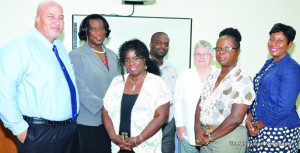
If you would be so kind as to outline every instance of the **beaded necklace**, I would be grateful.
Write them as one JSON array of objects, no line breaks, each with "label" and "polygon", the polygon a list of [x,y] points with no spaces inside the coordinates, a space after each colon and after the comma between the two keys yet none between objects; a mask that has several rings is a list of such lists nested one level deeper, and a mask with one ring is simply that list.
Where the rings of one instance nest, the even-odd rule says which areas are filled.
[{"label": "beaded necklace", "polygon": [[103,48],[103,52],[95,50],[96,49],[91,48],[94,52],[102,54],[104,53],[105,57],[105,61],[104,65],[105,65],[108,71],[109,71],[109,68],[107,56],[105,49],[102,47]]},{"label": "beaded necklace", "polygon": [[108,71],[109,71],[109,68],[107,56],[106,52],[104,53],[105,55],[105,61],[104,65],[105,65]]}]

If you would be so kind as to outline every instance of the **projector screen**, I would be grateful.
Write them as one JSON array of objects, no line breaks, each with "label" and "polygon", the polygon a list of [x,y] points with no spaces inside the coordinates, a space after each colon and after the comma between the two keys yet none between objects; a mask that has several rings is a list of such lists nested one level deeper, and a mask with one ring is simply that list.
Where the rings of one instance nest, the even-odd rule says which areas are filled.
[{"label": "projector screen", "polygon": [[[118,50],[121,44],[128,40],[136,38],[144,42],[146,46],[150,49],[149,45],[150,45],[151,36],[156,32],[163,32],[167,33],[170,39],[169,50],[168,55],[164,58],[174,64],[178,72],[179,73],[191,67],[191,49],[192,19],[188,18],[173,18],[151,17],[146,17],[132,16],[128,17],[120,16],[112,16],[102,15],[108,21],[111,31],[110,36],[105,39],[104,43],[108,48],[112,50],[118,54]],[[72,49],[75,49],[81,46],[85,42],[80,42],[78,35],[79,29],[81,22],[87,15],[73,15],[73,23],[72,27],[73,31],[72,45]]]}]

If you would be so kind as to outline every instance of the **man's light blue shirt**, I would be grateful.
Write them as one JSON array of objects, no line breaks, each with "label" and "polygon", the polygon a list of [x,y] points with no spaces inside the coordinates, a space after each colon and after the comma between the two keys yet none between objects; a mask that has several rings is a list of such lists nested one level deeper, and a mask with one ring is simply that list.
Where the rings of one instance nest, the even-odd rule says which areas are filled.
[{"label": "man's light blue shirt", "polygon": [[[55,121],[62,121],[72,117],[71,99],[68,85],[60,65],[52,51],[53,45],[56,45],[60,57],[68,71],[69,74],[75,86],[75,83],[75,75],[67,52],[64,46],[60,40],[56,39],[51,44],[35,27],[28,32],[14,39],[0,49],[0,118],[6,127],[12,131],[14,135],[18,135],[25,131],[29,126],[22,116],[37,117]],[[77,113],[79,109],[78,95],[76,85],[77,102]]]},{"label": "man's light blue shirt", "polygon": [[[165,81],[171,92],[174,97],[176,81],[178,76],[177,71],[174,65],[168,61],[164,59],[163,60],[163,64],[159,67],[161,72],[161,78]],[[170,103],[170,107],[169,114],[168,122],[169,122],[173,119],[174,113],[174,104],[172,103]]]}]

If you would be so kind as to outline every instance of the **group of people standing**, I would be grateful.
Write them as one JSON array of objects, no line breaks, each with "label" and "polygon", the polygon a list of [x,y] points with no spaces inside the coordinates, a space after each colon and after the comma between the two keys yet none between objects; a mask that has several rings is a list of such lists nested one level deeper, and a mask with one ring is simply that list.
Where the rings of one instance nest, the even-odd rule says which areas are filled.
[{"label": "group of people standing", "polygon": [[[137,39],[128,40],[120,46],[118,55],[103,44],[104,40],[111,32],[109,25],[105,18],[97,14],[88,15],[81,23],[79,31],[79,39],[85,43],[68,54],[62,43],[57,38],[63,29],[64,25],[62,7],[54,1],[48,1],[40,4],[35,19],[35,27],[28,32],[14,39],[0,49],[0,118],[6,127],[10,129],[17,138],[18,152],[23,153],[78,153],[108,152],[118,153],[142,153],[147,152],[160,153],[175,153],[175,134],[179,141],[179,152],[184,153],[202,152],[207,153],[228,152],[232,153],[257,152],[297,152],[300,132],[300,121],[295,105],[300,89],[300,65],[290,57],[289,52],[297,32],[290,26],[279,23],[274,25],[269,34],[268,49],[273,58],[269,59],[253,80],[239,66],[238,58],[241,51],[241,44],[242,36],[238,30],[233,28],[227,28],[221,31],[215,47],[205,40],[201,40],[196,43],[194,50],[194,60],[196,67],[187,70],[177,76],[176,68],[164,58],[168,52],[170,39],[166,33],[158,32],[152,35],[150,45],[150,52],[144,43]],[[210,64],[215,58],[221,67],[220,70]]]},{"label": "group of people standing", "polygon": [[[105,18],[97,14],[90,14],[81,23],[79,31],[79,36],[80,40],[85,42],[82,46],[74,50],[69,53],[74,70],[79,94],[80,108],[77,120],[79,135],[79,144],[81,152],[91,153],[94,152],[144,152],[151,149],[154,153],[165,149],[165,152],[174,152],[174,137],[176,130],[173,115],[169,115],[170,103],[172,99],[172,95],[170,91],[175,84],[177,73],[174,66],[163,59],[168,52],[169,38],[167,34],[160,32],[153,34],[150,44],[150,53],[144,43],[136,39],[128,41],[121,45],[119,51],[119,56],[103,45],[105,38],[109,36],[110,30],[109,25]],[[169,148],[169,143],[173,143],[173,151]],[[160,130],[162,128],[164,132]]]},{"label": "group of people standing", "polygon": [[[228,152],[232,153],[257,152],[298,152],[300,119],[296,111],[296,102],[300,89],[300,67],[298,63],[290,57],[288,52],[292,46],[296,31],[290,26],[278,23],[271,28],[268,44],[268,48],[270,53],[273,58],[269,59],[253,80],[244,72],[240,68],[238,58],[241,51],[240,47],[241,35],[237,29],[227,28],[220,32],[216,45],[214,49],[217,62],[221,65],[221,69],[215,69],[210,65],[213,54],[209,52],[213,49],[206,41],[199,41],[196,46],[194,55],[195,57],[196,68],[188,70],[179,75],[176,86],[175,95],[175,118],[177,129],[177,135],[180,140],[180,151],[186,153],[198,152],[205,153]],[[198,52],[202,47],[202,53]],[[198,64],[200,60],[204,63]],[[205,61],[209,64],[204,65]]]}]

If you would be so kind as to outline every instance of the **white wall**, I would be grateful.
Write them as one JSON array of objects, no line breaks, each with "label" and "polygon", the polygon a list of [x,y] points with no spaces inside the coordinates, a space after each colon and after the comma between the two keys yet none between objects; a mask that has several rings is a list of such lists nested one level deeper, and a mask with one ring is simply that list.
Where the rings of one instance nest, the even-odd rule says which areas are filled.
[{"label": "white wall", "polygon": [[[218,33],[225,28],[230,27],[238,28],[242,35],[241,47],[242,51],[240,57],[242,68],[253,77],[260,69],[268,57],[267,42],[269,37],[268,32],[275,23],[280,22],[293,26],[298,33],[294,41],[294,48],[292,57],[300,64],[300,51],[297,47],[300,43],[300,25],[299,18],[300,0],[253,0],[249,1],[243,0],[188,0],[157,0],[153,5],[135,6],[134,16],[170,17],[181,17],[193,19],[193,27],[192,44],[201,39],[209,40],[214,46],[218,37]],[[34,18],[37,6],[41,0],[11,0],[0,3],[0,17],[1,25],[0,32],[2,37],[0,39],[0,47],[16,36],[29,30],[34,24]],[[65,29],[60,37],[68,50],[72,50],[72,14],[89,14],[93,13],[106,14],[130,15],[132,11],[132,5],[126,5],[122,4],[121,0],[60,0],[59,2],[62,6],[64,10],[65,20]]]}]

